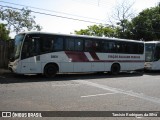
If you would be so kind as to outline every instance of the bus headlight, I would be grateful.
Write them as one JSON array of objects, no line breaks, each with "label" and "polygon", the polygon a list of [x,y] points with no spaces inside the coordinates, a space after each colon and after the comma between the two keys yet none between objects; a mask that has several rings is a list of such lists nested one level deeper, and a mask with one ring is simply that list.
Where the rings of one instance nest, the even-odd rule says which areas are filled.
[{"label": "bus headlight", "polygon": [[148,63],[145,63],[144,67],[147,68],[151,68],[152,67],[152,63],[148,62],[150,63],[146,62]]}]

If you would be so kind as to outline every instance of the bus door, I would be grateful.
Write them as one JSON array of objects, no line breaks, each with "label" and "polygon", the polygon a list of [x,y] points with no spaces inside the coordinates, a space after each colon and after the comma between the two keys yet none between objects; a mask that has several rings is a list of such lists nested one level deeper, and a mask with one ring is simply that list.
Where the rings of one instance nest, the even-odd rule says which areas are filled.
[{"label": "bus door", "polygon": [[160,44],[157,44],[155,49],[154,58],[154,63],[153,68],[157,70],[159,70],[160,68]]},{"label": "bus door", "polygon": [[27,35],[23,45],[22,53],[21,58],[22,59],[21,64],[21,73],[41,73],[41,64],[40,49],[40,37],[36,35]]}]

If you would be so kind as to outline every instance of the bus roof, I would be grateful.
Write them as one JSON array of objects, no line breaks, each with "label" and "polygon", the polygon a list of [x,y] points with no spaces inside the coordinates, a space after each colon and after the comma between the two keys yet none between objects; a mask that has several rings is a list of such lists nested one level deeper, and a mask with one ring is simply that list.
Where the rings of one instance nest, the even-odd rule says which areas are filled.
[{"label": "bus roof", "polygon": [[147,43],[160,43],[160,41],[146,41],[148,42],[144,42]]},{"label": "bus roof", "polygon": [[127,39],[122,39],[116,38],[102,37],[94,36],[82,35],[68,34],[55,33],[43,32],[23,32],[18,34],[43,34],[50,35],[65,36],[72,37],[87,38],[91,38],[105,40],[112,40],[119,41],[134,42],[139,42],[137,43],[141,42],[139,43],[145,43],[142,41]]}]

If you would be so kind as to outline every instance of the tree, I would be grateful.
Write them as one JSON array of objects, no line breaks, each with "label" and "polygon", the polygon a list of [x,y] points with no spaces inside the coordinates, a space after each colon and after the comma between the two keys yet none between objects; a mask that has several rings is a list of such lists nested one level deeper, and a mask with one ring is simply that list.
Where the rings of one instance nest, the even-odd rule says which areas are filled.
[{"label": "tree", "polygon": [[91,25],[93,26],[88,26],[87,29],[82,29],[78,31],[73,31],[77,34],[79,35],[83,35],[98,36],[113,37],[115,37],[115,29],[114,28],[110,26],[96,25]]},{"label": "tree", "polygon": [[131,25],[129,21],[134,17],[134,13],[132,7],[134,4],[134,2],[130,3],[126,0],[124,0],[120,3],[117,3],[116,8],[115,6],[114,11],[111,17],[110,19],[109,17],[109,20],[112,25],[117,27],[117,37],[122,38],[130,38],[130,34],[132,34],[128,32],[131,32],[127,29],[130,28]]},{"label": "tree", "polygon": [[9,35],[9,31],[6,29],[6,25],[1,23],[0,26],[0,40],[9,40],[10,39]]},{"label": "tree", "polygon": [[132,22],[131,22],[126,19],[122,21],[117,25],[120,25],[116,27],[116,34],[118,38],[131,39],[133,39],[133,35],[132,28],[133,27]]},{"label": "tree", "polygon": [[35,16],[31,16],[31,10],[29,10],[24,8],[23,7],[20,11],[11,9],[4,9],[2,6],[0,9],[0,18],[3,22],[4,20],[7,25],[8,30],[12,31],[10,30],[12,30],[17,33],[20,32],[22,32],[26,30],[30,31],[31,30],[36,30],[40,31],[42,29],[40,25],[37,25],[34,19],[35,19]]},{"label": "tree", "polygon": [[146,41],[152,40],[156,40],[160,39],[160,28],[159,30],[160,26],[160,8],[158,5],[157,7],[149,8],[151,9],[146,9],[139,13],[139,15],[132,20],[133,27],[132,29],[134,36],[135,39],[144,39]]}]

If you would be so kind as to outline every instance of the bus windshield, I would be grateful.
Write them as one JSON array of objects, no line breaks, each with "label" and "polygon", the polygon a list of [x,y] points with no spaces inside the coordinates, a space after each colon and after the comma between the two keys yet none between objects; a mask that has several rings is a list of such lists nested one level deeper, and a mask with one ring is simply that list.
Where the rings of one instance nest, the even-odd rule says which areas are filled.
[{"label": "bus windshield", "polygon": [[145,52],[146,50],[145,55],[145,60],[146,62],[150,62],[154,61],[154,56],[153,58],[155,48],[155,44],[149,44],[151,43],[147,44],[146,42],[145,47]]},{"label": "bus windshield", "polygon": [[14,49],[13,58],[16,59],[20,57],[20,53],[22,45],[23,37],[24,39],[25,34],[18,34],[20,35],[16,35],[15,38],[14,45]]}]

